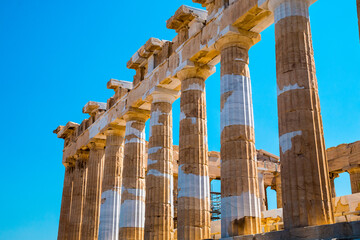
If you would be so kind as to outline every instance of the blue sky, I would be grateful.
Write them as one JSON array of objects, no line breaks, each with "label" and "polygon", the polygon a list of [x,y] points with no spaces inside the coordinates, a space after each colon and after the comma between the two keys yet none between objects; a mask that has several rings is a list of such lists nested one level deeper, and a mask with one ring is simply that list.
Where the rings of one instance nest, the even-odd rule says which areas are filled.
[{"label": "blue sky", "polygon": [[[3,107],[0,122],[2,129],[1,147],[2,171],[0,177],[2,193],[0,199],[0,239],[56,239],[61,200],[64,168],[61,164],[63,141],[57,138],[51,131],[59,125],[63,125],[70,121],[81,122],[86,116],[81,111],[87,101],[104,101],[114,93],[106,88],[106,82],[111,78],[131,81],[134,71],[126,69],[126,63],[137,49],[151,37],[171,40],[175,35],[175,31],[166,29],[165,21],[183,4],[200,7],[189,0],[178,1],[155,0],[124,1],[114,0],[103,1],[83,0],[74,1],[16,0],[0,0],[0,99]],[[322,110],[326,145],[330,147],[360,140],[360,66],[359,62],[360,50],[355,1],[344,1],[340,5],[337,0],[317,1],[311,8],[311,20],[320,97]],[[277,119],[274,32],[273,25],[262,33],[262,41],[250,50],[250,66],[252,81],[257,148],[266,150],[275,154],[279,153]],[[220,146],[219,66],[218,72],[207,80],[207,91],[209,150],[219,150]],[[343,195],[350,193],[348,176],[343,176],[336,181],[338,194]],[[179,101],[174,104],[174,144],[178,144]]]}]

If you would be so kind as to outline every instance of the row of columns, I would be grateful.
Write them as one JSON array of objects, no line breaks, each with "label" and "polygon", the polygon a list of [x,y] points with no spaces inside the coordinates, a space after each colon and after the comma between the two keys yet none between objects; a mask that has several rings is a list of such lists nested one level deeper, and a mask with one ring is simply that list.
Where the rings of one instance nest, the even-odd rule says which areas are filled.
[{"label": "row of columns", "polygon": [[[65,221],[69,219],[72,212],[71,197],[78,198],[79,193],[85,193],[85,199],[75,201],[74,206],[83,206],[82,226],[76,226],[77,236],[81,235],[81,239],[141,239],[170,239],[174,236],[173,215],[172,132],[171,105],[175,98],[170,94],[154,94],[151,109],[150,133],[148,159],[146,163],[145,121],[150,117],[147,112],[131,111],[125,116],[126,128],[109,132],[106,141],[106,154],[104,154],[105,141],[98,141],[91,144],[88,162],[82,160],[83,164],[68,165],[66,168],[59,234],[59,239],[68,239]],[[314,62],[308,9],[310,4],[309,0],[270,0],[269,7],[274,12],[275,20],[276,54],[281,172],[281,188],[276,190],[282,195],[282,202],[277,202],[284,207],[284,224],[286,229],[298,227],[333,223],[334,219],[331,201],[330,186]],[[260,233],[261,199],[259,189],[255,142],[254,125],[248,50],[258,40],[258,36],[251,37],[239,34],[219,43],[221,54],[221,174],[222,237]],[[181,102],[178,185],[178,239],[204,239],[210,237],[210,192],[208,162],[205,80],[212,72],[210,67],[188,67],[177,74],[181,82]],[[73,186],[72,178],[74,173],[83,177]],[[146,164],[149,168],[145,176]],[[145,180],[147,185],[145,195]]]}]

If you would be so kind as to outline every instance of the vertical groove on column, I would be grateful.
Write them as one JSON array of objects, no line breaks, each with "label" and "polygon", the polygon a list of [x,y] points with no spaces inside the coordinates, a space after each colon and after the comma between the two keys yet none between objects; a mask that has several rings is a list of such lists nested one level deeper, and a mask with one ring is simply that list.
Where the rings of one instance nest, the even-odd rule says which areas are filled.
[{"label": "vertical groove on column", "polygon": [[122,169],[123,165],[123,159],[124,137],[125,128],[123,129],[118,129],[108,130],[106,140],[105,158],[104,167],[104,174],[102,186],[100,219],[99,232],[99,240],[113,240],[118,239],[120,214],[121,196]]},{"label": "vertical groove on column", "polygon": [[145,175],[146,161],[145,138],[145,120],[129,120],[126,124],[124,155],[123,174],[120,217],[119,234],[119,239],[143,239],[144,235],[145,207]]},{"label": "vertical groove on column", "polygon": [[204,79],[200,78],[188,78],[181,81],[181,99],[180,106],[181,110],[180,121],[179,160],[178,183],[178,239],[205,239],[210,237],[210,192],[208,166],[208,158],[206,108],[205,83]]},{"label": "vertical groove on column", "polygon": [[84,152],[84,153],[79,153],[75,164],[74,177],[74,184],[72,210],[72,216],[70,220],[70,224],[69,233],[70,234],[69,239],[74,240],[79,240],[81,236],[81,225],[82,219],[83,209],[85,198],[85,191],[86,183],[87,169],[88,153]]},{"label": "vertical groove on column", "polygon": [[145,239],[164,240],[173,239],[174,235],[173,228],[173,171],[172,166],[173,162],[172,143],[172,102],[156,102],[154,98],[151,108],[150,130],[150,134],[148,152],[148,164],[146,180],[146,200],[145,223]]},{"label": "vertical groove on column", "polygon": [[326,157],[325,146],[319,100],[315,66],[314,60],[308,8],[308,1],[292,0],[286,0],[275,3],[275,24],[278,97],[278,107],[282,185],[283,189],[284,224],[286,229],[298,227],[328,224],[333,223],[333,215],[331,199],[328,165]]},{"label": "vertical groove on column", "polygon": [[74,167],[70,162],[68,166],[66,166],[64,179],[63,190],[61,207],[60,214],[59,226],[58,235],[58,240],[66,240],[68,239],[69,219],[70,221],[71,209],[72,196],[73,186],[73,177]]},{"label": "vertical groove on column", "polygon": [[86,197],[84,210],[82,224],[82,230],[81,239],[92,240],[98,239],[99,219],[100,206],[101,196],[101,189],[103,168],[104,158],[104,150],[105,144],[103,141],[97,140],[97,142],[91,143],[90,150],[88,165],[88,170],[86,192]]},{"label": "vertical groove on column", "polygon": [[228,237],[242,235],[259,233],[261,220],[260,203],[257,168],[254,129],[254,125],[252,99],[250,76],[248,66],[248,51],[238,46],[234,45],[222,49],[221,54],[221,157],[222,161],[221,166],[221,191],[222,195],[221,206],[222,216],[221,221],[221,229],[222,237]]}]

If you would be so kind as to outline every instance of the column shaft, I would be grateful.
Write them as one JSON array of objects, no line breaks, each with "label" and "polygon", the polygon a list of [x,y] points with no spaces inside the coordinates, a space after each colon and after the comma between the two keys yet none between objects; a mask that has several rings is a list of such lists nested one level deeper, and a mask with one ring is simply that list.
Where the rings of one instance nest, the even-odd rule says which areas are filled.
[{"label": "column shaft", "polygon": [[137,119],[132,118],[127,119],[126,128],[124,153],[123,174],[120,219],[119,239],[143,239],[144,235],[145,207],[145,171],[146,165],[145,119]]},{"label": "column shaft", "polygon": [[278,172],[276,172],[275,175],[275,190],[277,194],[277,208],[283,208],[282,193],[281,176],[282,175]]},{"label": "column shaft", "polygon": [[260,200],[256,155],[252,98],[251,83],[248,65],[248,50],[235,44],[225,47],[221,49],[221,157],[222,161],[221,166],[221,191],[222,197],[221,202],[222,220],[221,218],[222,238],[240,235],[254,234],[260,232],[261,214],[261,204],[262,200]]},{"label": "column shaft", "polygon": [[72,216],[70,220],[70,225],[69,232],[70,236],[69,239],[74,240],[79,240],[81,236],[81,226],[82,222],[83,210],[85,199],[86,188],[87,174],[87,169],[88,153],[81,153],[77,159],[75,164],[74,177],[74,186],[72,202]]},{"label": "column shaft", "polygon": [[198,77],[192,77],[182,80],[181,88],[180,117],[179,150],[178,190],[178,239],[205,239],[210,237],[210,191],[208,165],[208,158],[206,108],[205,79]]},{"label": "column shaft", "polygon": [[61,207],[59,224],[58,235],[58,240],[65,240],[69,239],[68,237],[69,223],[71,215],[71,205],[72,201],[73,185],[73,176],[74,168],[73,164],[68,165],[70,166],[66,166],[64,179],[63,190]]},{"label": "column shaft", "polygon": [[107,131],[104,167],[104,174],[102,186],[100,218],[99,231],[99,240],[117,240],[119,233],[120,208],[121,202],[121,185],[122,179],[123,157],[124,140],[125,128],[121,129],[113,129]]},{"label": "column shaft", "polygon": [[328,166],[326,155],[317,83],[314,60],[309,17],[309,0],[270,0],[269,7],[274,10],[275,20],[276,54],[278,98],[278,109],[282,184],[283,190],[284,224],[286,229],[297,227],[309,226],[333,223],[333,217]]},{"label": "column shaft", "polygon": [[336,196],[335,183],[335,179],[340,176],[339,175],[338,173],[331,173],[333,172],[329,173],[330,181],[331,190],[331,194],[332,198],[335,198]]},{"label": "column shaft", "polygon": [[161,96],[155,95],[151,108],[150,133],[148,151],[148,158],[146,182],[146,200],[145,223],[145,239],[162,239],[164,240],[173,239],[174,235],[173,222],[173,171],[172,166],[173,162],[172,143],[172,100],[166,101],[166,96]]},{"label": "column shaft", "polygon": [[260,204],[261,211],[266,211],[267,209],[267,200],[265,184],[264,179],[263,172],[259,171],[258,172],[258,181],[259,187],[258,185],[259,190]]},{"label": "column shaft", "polygon": [[104,156],[104,152],[105,142],[98,140],[90,144],[90,149],[88,165],[87,183],[86,190],[86,197],[82,223],[81,235],[81,239],[92,240],[97,240],[98,238],[100,204],[101,198],[101,190],[103,170]]},{"label": "column shaft", "polygon": [[352,194],[359,193],[360,191],[360,168],[355,168],[348,171],[350,175],[350,179],[351,183]]}]

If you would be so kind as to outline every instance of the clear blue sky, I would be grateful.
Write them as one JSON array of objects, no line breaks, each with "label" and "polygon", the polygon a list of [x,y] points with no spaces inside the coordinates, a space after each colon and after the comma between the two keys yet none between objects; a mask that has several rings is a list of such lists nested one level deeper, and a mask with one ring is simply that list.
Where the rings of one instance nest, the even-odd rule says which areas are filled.
[{"label": "clear blue sky", "polygon": [[[82,0],[75,1],[15,0],[0,0],[0,100],[3,106],[0,121],[2,127],[1,150],[2,171],[0,177],[1,186],[0,209],[0,239],[32,239],[43,240],[56,239],[61,199],[64,169],[61,164],[63,141],[51,132],[59,125],[63,125],[70,121],[80,122],[86,117],[81,111],[88,100],[103,101],[112,96],[113,92],[106,89],[106,82],[111,78],[131,81],[134,71],[126,69],[126,63],[138,48],[151,37],[171,40],[175,35],[174,31],[166,29],[165,22],[177,9],[181,4],[196,6],[190,0],[176,1],[161,0],[151,1],[144,0],[132,1],[110,0],[106,1]],[[311,7],[311,18],[317,73],[327,147],[360,140],[360,66],[359,62],[360,48],[358,33],[355,1],[320,0]],[[274,28],[271,27],[262,33],[262,41],[250,50],[250,64],[253,92],[257,147],[278,155],[278,140],[274,38]],[[220,141],[219,134],[220,125],[219,120],[219,71],[207,80],[209,146],[209,150],[219,150]],[[179,102],[174,105],[174,143],[178,145]],[[337,184],[338,195],[349,194],[348,178],[344,177]]]}]

